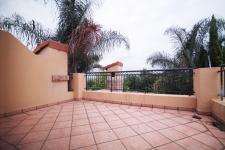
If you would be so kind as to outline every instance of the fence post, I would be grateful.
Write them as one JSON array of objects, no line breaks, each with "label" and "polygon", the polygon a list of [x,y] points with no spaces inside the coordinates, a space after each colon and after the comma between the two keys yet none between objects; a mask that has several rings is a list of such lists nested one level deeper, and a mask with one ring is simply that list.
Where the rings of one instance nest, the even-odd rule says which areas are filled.
[{"label": "fence post", "polygon": [[83,92],[86,88],[85,85],[86,87],[85,74],[83,73],[74,73],[73,75],[74,91],[74,99],[77,100],[81,100],[83,97]]},{"label": "fence post", "polygon": [[110,90],[112,93],[112,80],[113,72],[111,72],[111,79]]},{"label": "fence post", "polygon": [[220,67],[220,98],[222,102],[223,100],[223,87],[224,89],[223,84],[223,67]]}]

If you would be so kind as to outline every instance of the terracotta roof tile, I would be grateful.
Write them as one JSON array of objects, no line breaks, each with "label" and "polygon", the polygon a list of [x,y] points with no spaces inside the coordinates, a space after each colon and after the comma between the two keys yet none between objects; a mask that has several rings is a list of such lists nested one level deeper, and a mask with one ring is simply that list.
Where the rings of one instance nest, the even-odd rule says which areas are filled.
[{"label": "terracotta roof tile", "polygon": [[45,41],[41,43],[35,48],[33,52],[36,54],[40,53],[44,48],[48,47],[53,48],[57,50],[66,52],[67,54],[68,50],[68,46],[67,44],[63,44],[59,42],[52,40],[48,40],[46,41]]},{"label": "terracotta roof tile", "polygon": [[104,67],[104,69],[107,69],[117,65],[122,67],[123,65],[123,63],[118,61],[116,62],[115,62]]}]

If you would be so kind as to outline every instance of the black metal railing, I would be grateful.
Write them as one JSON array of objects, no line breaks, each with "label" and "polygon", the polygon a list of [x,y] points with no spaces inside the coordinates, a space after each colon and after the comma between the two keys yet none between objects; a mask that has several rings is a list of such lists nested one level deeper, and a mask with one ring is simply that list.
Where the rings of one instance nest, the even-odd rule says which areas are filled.
[{"label": "black metal railing", "polygon": [[220,74],[220,96],[222,102],[223,100],[224,95],[225,97],[225,64],[221,65],[220,66],[220,72],[219,70]]},{"label": "black metal railing", "polygon": [[125,92],[129,91],[138,92],[152,93],[169,94],[192,95],[193,95],[193,69],[177,69],[155,70],[149,70],[127,71],[105,72],[90,72],[86,73],[86,89],[89,90],[102,90],[104,89],[112,91],[121,91]]}]

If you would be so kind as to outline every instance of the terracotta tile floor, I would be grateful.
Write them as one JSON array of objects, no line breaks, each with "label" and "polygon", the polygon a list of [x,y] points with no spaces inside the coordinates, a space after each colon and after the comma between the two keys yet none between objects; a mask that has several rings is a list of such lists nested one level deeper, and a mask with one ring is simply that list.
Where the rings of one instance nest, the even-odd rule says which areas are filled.
[{"label": "terracotta tile floor", "polygon": [[146,150],[150,149],[159,150],[180,150],[184,149],[203,150],[211,149],[222,150],[225,148],[225,133],[212,126],[210,123],[214,121],[212,117],[202,116],[202,120],[196,120],[192,118],[193,112],[171,110],[123,105],[88,101],[76,101],[72,102],[66,103],[32,111],[21,114],[3,118],[0,118],[0,150],[11,150],[15,149],[34,150],[46,149],[59,150],[69,149],[90,150]]}]

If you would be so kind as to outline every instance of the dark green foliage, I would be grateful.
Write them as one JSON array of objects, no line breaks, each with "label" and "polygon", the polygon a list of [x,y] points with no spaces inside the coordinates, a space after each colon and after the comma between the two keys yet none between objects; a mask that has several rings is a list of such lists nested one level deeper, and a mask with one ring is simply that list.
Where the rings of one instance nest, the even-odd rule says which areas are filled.
[{"label": "dark green foliage", "polygon": [[179,60],[174,57],[172,57],[168,54],[165,52],[157,52],[155,53],[149,57],[147,59],[147,63],[151,63],[152,66],[159,66],[163,68],[180,68],[180,65]]},{"label": "dark green foliage", "polygon": [[123,90],[124,92],[128,91],[143,92],[157,93],[164,94],[186,94],[190,95],[193,94],[193,90],[192,92],[193,87],[192,82],[193,84],[192,77],[192,72],[178,71],[159,71],[161,72],[147,73],[143,72],[140,74],[130,75],[124,78]]},{"label": "dark green foliage", "polygon": [[[157,65],[163,68],[191,68],[208,67],[212,64],[209,63],[212,61],[213,66],[217,66],[222,63],[225,63],[225,57],[221,49],[222,44],[225,40],[224,32],[225,30],[225,20],[221,19],[211,19],[207,18],[200,21],[193,26],[192,30],[188,31],[184,28],[174,27],[168,29],[165,33],[170,36],[175,45],[175,55],[171,57],[165,52],[159,52],[155,53],[147,59],[147,63],[149,63],[153,66]],[[211,42],[207,42],[208,40],[208,35],[210,36]],[[213,59],[210,62],[209,58]],[[215,50],[209,50],[211,49],[217,49]],[[210,55],[210,57],[207,56]]]},{"label": "dark green foliage", "polygon": [[127,42],[125,37],[118,33],[114,31],[102,31],[100,25],[95,24],[92,20],[84,19],[80,25],[72,32],[71,37],[69,42],[70,52],[69,64],[71,67],[71,72],[85,72],[89,70],[92,65],[93,64],[97,63],[102,57],[103,53],[107,51],[107,48],[119,45],[125,44],[125,48],[129,48],[129,43]]},{"label": "dark green foliage", "polygon": [[96,90],[105,89],[107,88],[107,77],[105,76],[98,76],[93,79],[89,79],[87,82],[87,85],[88,89]]},{"label": "dark green foliage", "polygon": [[221,65],[223,61],[222,60],[223,56],[222,55],[222,51],[218,36],[218,30],[216,18],[215,19],[214,14],[211,19],[210,25],[210,29],[209,34],[210,32],[209,36],[210,34],[209,41],[209,53],[211,58],[212,66],[217,66]]},{"label": "dark green foliage", "polygon": [[225,64],[225,45],[222,49],[222,57],[223,55],[222,59],[222,63]]},{"label": "dark green foliage", "polygon": [[70,38],[72,31],[78,27],[81,22],[82,24],[83,19],[87,17],[89,11],[92,3],[90,0],[57,0],[56,3],[56,5],[59,11],[59,17],[58,27],[56,35],[56,39],[61,42],[64,43],[69,43]]},{"label": "dark green foliage", "polygon": [[155,93],[173,94],[186,94],[191,95],[192,93],[192,77],[191,79],[192,74],[190,73],[186,73],[184,74],[180,72],[165,72],[161,74],[160,74],[154,84],[154,89]]},{"label": "dark green foliage", "polygon": [[199,52],[196,57],[197,59],[194,60],[198,62],[194,62],[199,65],[196,67],[200,68],[203,68],[209,66],[208,60],[208,56],[207,51],[203,48],[205,47],[201,47]]},{"label": "dark green foliage", "polygon": [[192,68],[198,67],[203,65],[199,63],[198,58],[205,50],[200,45],[201,37],[202,37],[199,31],[201,29],[201,25],[205,22],[201,21],[194,25],[191,31],[187,31],[183,28],[175,27],[170,28],[165,31],[165,34],[170,36],[172,40],[175,45],[175,55],[172,57],[165,52],[158,52],[154,54],[147,59],[147,63],[151,63],[152,67],[153,66],[157,65],[163,68],[187,68],[194,67]]}]

